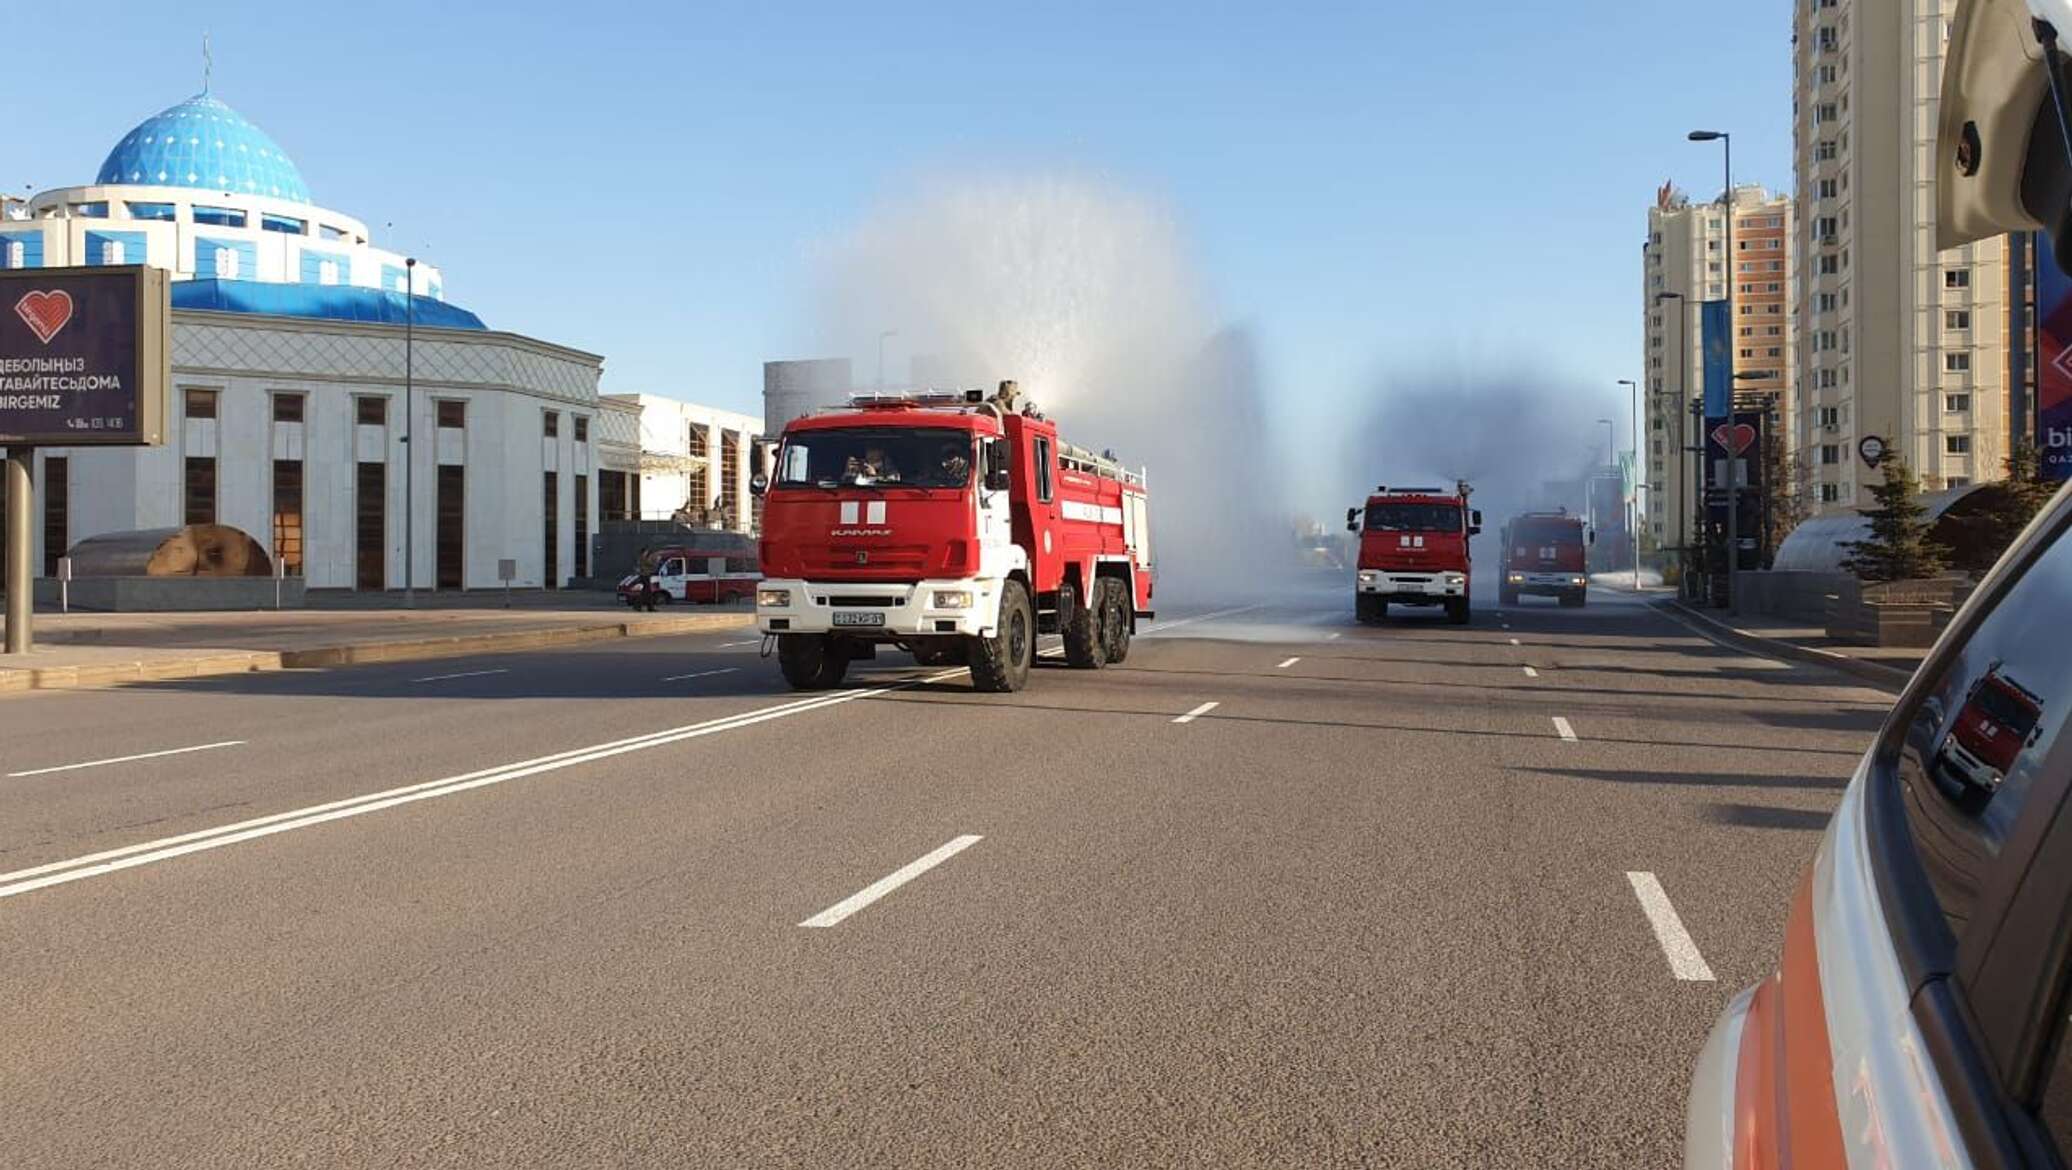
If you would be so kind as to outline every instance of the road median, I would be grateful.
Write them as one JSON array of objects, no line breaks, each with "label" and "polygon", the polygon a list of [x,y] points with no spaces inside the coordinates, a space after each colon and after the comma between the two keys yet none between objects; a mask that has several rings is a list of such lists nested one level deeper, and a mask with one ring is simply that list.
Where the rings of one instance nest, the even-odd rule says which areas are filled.
[{"label": "road median", "polygon": [[634,620],[558,622],[455,635],[390,635],[370,630],[363,636],[337,636],[311,644],[245,648],[159,646],[123,647],[82,640],[53,645],[34,654],[26,663],[0,665],[0,694],[101,687],[288,669],[325,669],[565,647],[627,638],[654,637],[748,628],[754,615],[739,612],[643,618]]}]

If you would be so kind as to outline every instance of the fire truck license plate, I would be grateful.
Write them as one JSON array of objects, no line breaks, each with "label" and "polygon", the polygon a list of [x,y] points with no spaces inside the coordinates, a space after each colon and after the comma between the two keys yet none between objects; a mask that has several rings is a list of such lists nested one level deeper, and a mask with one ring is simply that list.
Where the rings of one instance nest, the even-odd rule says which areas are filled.
[{"label": "fire truck license plate", "polygon": [[837,626],[880,626],[884,624],[884,615],[880,613],[851,611],[835,611],[832,616],[833,624]]}]

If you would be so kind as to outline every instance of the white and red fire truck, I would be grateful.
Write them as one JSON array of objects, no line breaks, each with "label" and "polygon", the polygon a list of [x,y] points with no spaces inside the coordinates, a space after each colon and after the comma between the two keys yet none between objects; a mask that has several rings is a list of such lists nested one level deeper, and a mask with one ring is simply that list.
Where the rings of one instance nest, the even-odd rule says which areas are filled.
[{"label": "white and red fire truck", "polygon": [[1354,596],[1356,619],[1364,623],[1386,620],[1389,605],[1443,606],[1450,621],[1459,625],[1469,622],[1471,566],[1469,539],[1481,531],[1481,513],[1468,506],[1472,488],[1464,481],[1451,488],[1378,486],[1362,508],[1347,509],[1347,529],[1361,535]]},{"label": "white and red fire truck", "polygon": [[977,690],[1008,693],[1026,685],[1040,633],[1060,633],[1069,665],[1087,670],[1126,658],[1137,620],[1151,618],[1152,574],[1145,475],[1062,441],[1053,422],[1014,407],[1013,382],[989,400],[980,391],[855,395],[850,404],[795,420],[784,428],[773,471],[752,481],[765,497],[756,619],[761,633],[775,638],[783,676],[798,690],[838,685],[851,661],[875,658],[879,646],[899,647],[927,665],[966,665]]}]

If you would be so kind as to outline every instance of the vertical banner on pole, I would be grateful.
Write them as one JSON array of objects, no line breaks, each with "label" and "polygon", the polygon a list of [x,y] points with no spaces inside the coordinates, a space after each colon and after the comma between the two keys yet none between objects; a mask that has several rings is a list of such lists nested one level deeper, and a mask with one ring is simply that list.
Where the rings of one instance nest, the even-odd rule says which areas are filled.
[{"label": "vertical banner on pole", "polygon": [[1701,349],[1703,361],[1703,388],[1704,412],[1707,420],[1725,420],[1731,411],[1731,384],[1732,378],[1730,301],[1705,301],[1701,305]]},{"label": "vertical banner on pole", "polygon": [[2053,246],[2048,237],[2039,233],[2036,266],[2037,296],[2036,432],[2034,437],[2042,477],[2056,480],[2072,479],[2072,281],[2053,262]]}]

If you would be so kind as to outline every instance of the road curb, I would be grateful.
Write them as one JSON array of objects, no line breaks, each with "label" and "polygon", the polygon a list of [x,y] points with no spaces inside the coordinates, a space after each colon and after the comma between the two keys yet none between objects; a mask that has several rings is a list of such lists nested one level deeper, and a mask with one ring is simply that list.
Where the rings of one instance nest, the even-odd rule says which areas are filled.
[{"label": "road curb", "polygon": [[1701,626],[1714,636],[1754,653],[1828,667],[1895,693],[1902,690],[1912,678],[1913,672],[1841,654],[1768,637],[1732,626],[1679,600],[1665,599],[1648,603]]},{"label": "road curb", "polygon": [[621,638],[652,637],[751,627],[752,613],[689,615],[685,617],[518,630],[433,638],[407,638],[280,651],[216,651],[185,657],[99,663],[90,665],[0,669],[0,694],[120,685],[217,675],[293,669],[315,669],[411,661],[576,645]]}]

